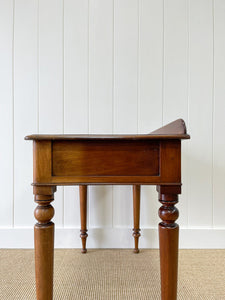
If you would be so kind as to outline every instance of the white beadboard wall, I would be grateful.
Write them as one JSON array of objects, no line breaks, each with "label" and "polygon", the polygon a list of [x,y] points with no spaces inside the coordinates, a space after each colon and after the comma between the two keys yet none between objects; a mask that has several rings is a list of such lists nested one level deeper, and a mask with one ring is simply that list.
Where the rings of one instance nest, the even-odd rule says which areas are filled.
[{"label": "white beadboard wall", "polygon": [[[33,133],[146,133],[178,118],[185,119],[192,140],[183,142],[182,174],[183,178],[183,190],[178,207],[180,211],[179,223],[181,227],[180,248],[225,248],[225,240],[225,77],[225,0],[12,0],[0,0],[0,188],[0,247],[11,248],[33,248],[34,204],[31,185],[32,179],[32,143],[24,140],[24,136]],[[88,191],[88,234],[87,247],[133,248],[132,227],[132,186],[91,186]],[[79,228],[80,227],[78,187],[59,187],[54,200],[56,232],[56,247],[80,247]],[[140,247],[157,248],[158,201],[155,187],[143,186],[141,198],[141,230]]]}]

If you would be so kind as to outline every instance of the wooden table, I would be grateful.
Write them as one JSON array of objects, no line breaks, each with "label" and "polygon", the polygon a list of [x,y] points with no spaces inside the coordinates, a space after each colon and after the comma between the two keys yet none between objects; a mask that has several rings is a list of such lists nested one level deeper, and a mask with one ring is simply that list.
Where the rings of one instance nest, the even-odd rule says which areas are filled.
[{"label": "wooden table", "polygon": [[178,243],[178,236],[179,226],[175,222],[178,217],[178,209],[174,206],[178,201],[178,194],[181,194],[181,140],[191,138],[187,133],[184,121],[179,119],[149,134],[141,135],[47,135],[42,134],[26,136],[25,140],[33,140],[33,191],[37,205],[35,212],[36,223],[34,227],[36,280],[36,292],[38,300],[48,300],[53,299],[53,264],[54,242],[54,223],[50,221],[54,215],[54,209],[51,204],[54,199],[57,185],[77,185],[81,186],[94,185],[132,185],[136,187],[143,185],[156,185],[159,196],[159,200],[162,205],[159,210],[159,216],[162,221],[159,225],[160,264],[161,272],[161,300],[175,300],[177,296]]}]

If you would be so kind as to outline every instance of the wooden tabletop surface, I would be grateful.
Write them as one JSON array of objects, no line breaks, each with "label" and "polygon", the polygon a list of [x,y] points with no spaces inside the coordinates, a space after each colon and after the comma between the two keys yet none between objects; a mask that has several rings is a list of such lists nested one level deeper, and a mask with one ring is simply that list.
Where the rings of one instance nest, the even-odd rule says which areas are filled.
[{"label": "wooden tabletop surface", "polygon": [[101,140],[108,140],[106,139],[115,140],[141,140],[164,139],[189,139],[191,136],[186,133],[186,129],[185,122],[181,119],[177,119],[179,120],[174,121],[148,134],[34,134],[26,136],[24,140],[90,140],[94,139]]}]

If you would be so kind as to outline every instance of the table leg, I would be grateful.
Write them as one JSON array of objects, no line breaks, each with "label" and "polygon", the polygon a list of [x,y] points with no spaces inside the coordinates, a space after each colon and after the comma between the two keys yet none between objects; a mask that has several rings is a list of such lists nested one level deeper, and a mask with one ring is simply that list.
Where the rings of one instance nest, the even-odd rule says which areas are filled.
[{"label": "table leg", "polygon": [[81,224],[81,228],[80,232],[81,232],[80,236],[82,241],[82,253],[86,253],[87,252],[86,245],[86,240],[88,236],[87,231],[87,227],[86,223],[87,217],[87,186],[85,185],[81,185],[80,187],[79,185],[80,199],[80,212]]},{"label": "table leg", "polygon": [[54,215],[54,209],[50,204],[54,199],[54,194],[49,195],[35,194],[35,200],[38,204],[35,210],[34,215],[38,222],[34,225],[34,234],[35,256],[35,264],[36,286],[36,290],[37,300],[53,300],[53,284],[54,244],[54,223],[50,221]]},{"label": "table leg", "polygon": [[133,214],[134,222],[133,235],[135,243],[134,253],[139,253],[138,242],[139,242],[140,232],[139,224],[140,222],[140,185],[133,185]]},{"label": "table leg", "polygon": [[159,200],[162,205],[159,210],[159,217],[163,220],[159,225],[159,235],[160,257],[161,281],[161,300],[177,300],[177,289],[178,267],[178,244],[179,226],[175,222],[179,215],[178,209],[174,206],[178,201],[178,195],[174,193],[174,188],[171,194],[171,188],[164,187],[163,189],[159,189]]}]

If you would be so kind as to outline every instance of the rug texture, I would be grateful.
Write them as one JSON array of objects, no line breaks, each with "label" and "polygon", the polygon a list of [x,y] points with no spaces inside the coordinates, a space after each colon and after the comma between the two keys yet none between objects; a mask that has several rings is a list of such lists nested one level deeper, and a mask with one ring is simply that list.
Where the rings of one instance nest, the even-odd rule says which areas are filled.
[{"label": "rug texture", "polygon": [[[54,299],[73,300],[83,299],[114,300],[131,300],[146,299],[153,300],[160,299],[160,289],[159,256],[158,250],[141,250],[139,254],[134,254],[131,250],[109,249],[91,249],[85,254],[81,254],[79,249],[55,249],[55,256],[54,285]],[[179,255],[179,267],[178,300],[225,300],[225,250],[180,250]],[[0,250],[0,300],[35,300],[34,260],[34,250],[5,250]]]}]

